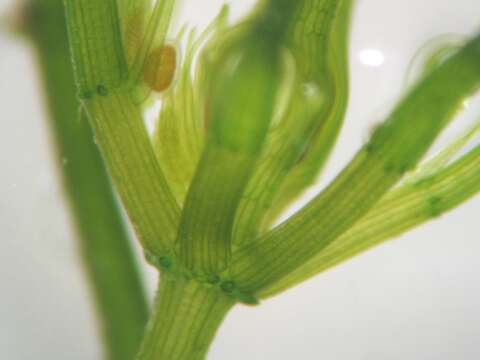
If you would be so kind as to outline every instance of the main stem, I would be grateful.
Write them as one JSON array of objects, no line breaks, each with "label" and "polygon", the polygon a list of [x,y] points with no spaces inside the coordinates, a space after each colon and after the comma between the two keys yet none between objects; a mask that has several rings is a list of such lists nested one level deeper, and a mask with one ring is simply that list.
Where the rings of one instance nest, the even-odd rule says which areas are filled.
[{"label": "main stem", "polygon": [[216,332],[228,311],[232,308],[235,302],[217,287],[213,287],[195,281],[175,278],[169,274],[163,274],[160,284],[154,307],[137,360],[157,360],[161,359],[176,360],[199,360],[204,359]]}]

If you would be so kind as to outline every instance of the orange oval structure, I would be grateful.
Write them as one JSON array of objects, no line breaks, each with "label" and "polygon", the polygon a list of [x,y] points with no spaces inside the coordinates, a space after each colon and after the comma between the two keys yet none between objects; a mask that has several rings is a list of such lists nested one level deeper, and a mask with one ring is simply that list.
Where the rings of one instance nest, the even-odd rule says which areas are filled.
[{"label": "orange oval structure", "polygon": [[156,92],[161,92],[166,90],[171,84],[173,80],[177,62],[177,56],[175,47],[168,45],[164,45],[154,49],[147,58],[144,70],[144,80],[151,89]]}]

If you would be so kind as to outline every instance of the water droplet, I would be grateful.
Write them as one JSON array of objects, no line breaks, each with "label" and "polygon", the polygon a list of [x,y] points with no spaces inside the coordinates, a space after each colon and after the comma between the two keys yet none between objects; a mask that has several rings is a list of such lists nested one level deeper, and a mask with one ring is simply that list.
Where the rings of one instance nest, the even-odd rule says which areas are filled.
[{"label": "water droplet", "polygon": [[385,61],[385,57],[383,53],[383,52],[378,49],[372,48],[366,48],[368,49],[363,49],[359,54],[359,58],[362,63],[367,66],[374,67],[378,67],[382,65]]}]

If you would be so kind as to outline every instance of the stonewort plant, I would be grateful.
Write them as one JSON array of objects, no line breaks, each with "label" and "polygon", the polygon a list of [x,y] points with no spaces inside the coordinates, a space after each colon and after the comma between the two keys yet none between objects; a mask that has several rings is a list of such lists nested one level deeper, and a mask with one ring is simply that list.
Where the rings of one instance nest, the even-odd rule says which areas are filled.
[{"label": "stonewort plant", "polygon": [[[480,36],[476,35],[447,49],[443,48],[431,54],[420,76],[345,168],[330,184],[295,214],[277,225],[279,216],[313,183],[325,166],[345,118],[349,90],[348,61],[349,27],[354,0],[261,0],[248,16],[233,25],[228,19],[228,7],[223,7],[207,28],[200,32],[185,26],[172,38],[170,27],[176,0],[74,0],[64,0],[65,18],[60,0],[39,0],[26,5],[26,27],[39,52],[59,150],[75,160],[65,171],[66,184],[82,240],[85,259],[102,317],[107,351],[111,359],[204,359],[216,331],[229,311],[238,304],[256,305],[368,249],[440,215],[473,197],[480,189],[480,145],[463,151],[480,128],[477,124],[436,155],[425,160],[426,151],[462,107],[463,102],[480,88]],[[145,259],[160,272],[159,288],[149,316],[128,243],[87,122],[70,123],[77,109],[63,23],[67,27],[81,116],[88,119],[107,169],[145,253]],[[147,133],[142,111],[160,97],[161,108],[153,135]],[[103,262],[106,255],[116,260],[107,266]]]}]

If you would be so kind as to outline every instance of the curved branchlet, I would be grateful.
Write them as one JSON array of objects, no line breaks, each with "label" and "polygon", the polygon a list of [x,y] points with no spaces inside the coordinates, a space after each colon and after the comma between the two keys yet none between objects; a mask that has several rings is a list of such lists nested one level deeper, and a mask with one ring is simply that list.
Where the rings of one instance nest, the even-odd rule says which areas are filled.
[{"label": "curved branchlet", "polygon": [[236,221],[234,234],[236,246],[254,241],[271,223],[286,206],[314,180],[335,141],[336,136],[343,120],[348,90],[347,76],[348,72],[346,47],[352,1],[339,1],[323,0],[314,2],[306,1],[298,1],[290,22],[286,24],[287,30],[284,41],[285,51],[293,64],[285,67],[284,73],[294,73],[294,80],[283,85],[289,89],[288,96],[280,97],[276,103],[277,110],[286,107],[270,130],[265,147],[242,199]]},{"label": "curved branchlet", "polygon": [[[282,184],[266,216],[263,227],[268,228],[278,217],[288,205],[317,180],[325,165],[335,144],[343,123],[348,103],[349,93],[349,77],[348,50],[351,16],[355,2],[351,0],[344,0],[338,1],[324,0],[312,2],[304,1],[303,19],[291,29],[291,37],[290,41],[295,52],[303,58],[301,64],[306,63],[304,70],[306,84],[315,84],[325,93],[325,103],[315,117],[315,127],[307,145]],[[310,11],[308,6],[317,6],[317,12]],[[318,41],[313,40],[318,37]]]}]

